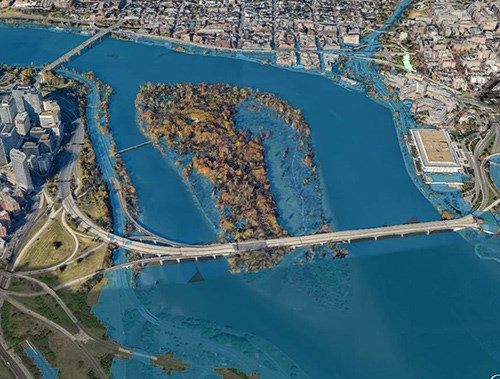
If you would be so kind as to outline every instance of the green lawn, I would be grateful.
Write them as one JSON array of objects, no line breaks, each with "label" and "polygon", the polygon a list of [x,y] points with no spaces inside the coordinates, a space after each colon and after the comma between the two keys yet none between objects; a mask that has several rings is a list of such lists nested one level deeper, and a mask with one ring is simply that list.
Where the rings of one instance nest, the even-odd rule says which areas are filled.
[{"label": "green lawn", "polygon": [[37,292],[42,291],[42,288],[37,284],[33,282],[23,278],[16,277],[12,277],[10,281],[9,291],[18,292],[24,293],[29,292]]},{"label": "green lawn", "polygon": [[72,254],[74,247],[74,241],[71,235],[64,228],[61,222],[60,217],[60,214],[44,231],[29,248],[25,253],[21,260],[20,265],[21,268],[27,270],[49,267],[61,262],[68,258]]},{"label": "green lawn", "polygon": [[24,247],[32,238],[41,228],[46,222],[48,219],[49,215],[45,213],[44,213],[38,221],[30,230],[27,235],[26,235],[22,245],[20,247],[19,251],[21,251]]},{"label": "green lawn", "polygon": [[[89,274],[93,273],[102,268],[102,266],[106,250],[106,245],[104,245],[91,254],[81,260],[82,261],[77,260],[67,265],[64,269],[46,273],[37,276],[38,279],[43,281],[49,285],[54,287],[58,285]],[[79,255],[83,253],[80,250]]]}]

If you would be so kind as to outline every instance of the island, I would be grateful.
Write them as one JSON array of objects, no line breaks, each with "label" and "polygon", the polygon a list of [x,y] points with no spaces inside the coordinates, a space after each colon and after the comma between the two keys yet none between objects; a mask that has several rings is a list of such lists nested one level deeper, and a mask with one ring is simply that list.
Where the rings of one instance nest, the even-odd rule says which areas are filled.
[{"label": "island", "polygon": [[[264,107],[270,110],[289,125],[290,129],[297,132],[299,147],[303,156],[302,163],[309,172],[303,183],[317,178],[309,127],[300,110],[294,108],[286,101],[273,94],[249,88],[239,88],[228,83],[200,84],[159,84],[145,83],[136,97],[139,122],[143,131],[153,142],[155,146],[164,152],[168,151],[182,171],[183,178],[188,182],[194,182],[200,174],[211,184],[211,197],[218,212],[219,240],[224,241],[234,241],[255,240],[285,236],[290,233],[279,223],[279,213],[275,197],[271,189],[266,160],[266,150],[263,143],[273,133],[260,128],[259,133],[236,122],[237,114],[243,110]],[[229,259],[233,270],[243,269],[251,271],[274,266],[290,249],[281,248],[236,255]],[[285,149],[283,155],[289,154]]]}]

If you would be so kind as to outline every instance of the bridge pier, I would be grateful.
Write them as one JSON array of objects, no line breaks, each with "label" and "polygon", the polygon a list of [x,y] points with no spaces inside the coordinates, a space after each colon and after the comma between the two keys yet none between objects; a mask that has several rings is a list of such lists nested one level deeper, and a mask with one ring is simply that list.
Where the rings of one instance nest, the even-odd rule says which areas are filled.
[{"label": "bridge pier", "polygon": [[178,258],[176,258],[177,263],[180,263],[180,259]]},{"label": "bridge pier", "polygon": [[374,239],[375,241],[378,240],[378,236],[374,236]]},{"label": "bridge pier", "polygon": [[427,236],[430,235],[431,231],[430,230],[426,230],[426,234]]},{"label": "bridge pier", "polygon": [[212,256],[215,261],[216,259],[216,255],[214,255]]},{"label": "bridge pier", "polygon": [[162,260],[159,261],[161,266],[162,265],[164,264],[164,261]]}]

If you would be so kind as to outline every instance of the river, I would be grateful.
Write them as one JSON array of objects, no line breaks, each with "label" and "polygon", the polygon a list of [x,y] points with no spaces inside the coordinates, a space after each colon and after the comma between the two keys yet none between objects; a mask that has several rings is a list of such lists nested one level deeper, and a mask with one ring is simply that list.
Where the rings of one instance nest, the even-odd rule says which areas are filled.
[{"label": "river", "polygon": [[[194,364],[190,370],[174,377],[197,378],[214,377],[213,367],[227,366],[257,372],[265,378],[309,377],[313,378],[434,377],[491,377],[500,366],[500,330],[496,315],[500,305],[500,265],[494,261],[479,259],[472,246],[457,234],[448,233],[424,237],[357,243],[350,246],[351,257],[340,261],[320,260],[301,266],[288,261],[277,268],[256,274],[229,275],[224,261],[145,268],[138,281],[138,289],[131,288],[127,271],[113,273],[93,312],[107,325],[110,337],[143,353],[154,354],[169,351]],[[311,128],[323,193],[324,210],[332,228],[346,229],[402,223],[414,217],[421,221],[439,219],[437,211],[416,187],[403,161],[391,112],[358,92],[344,89],[324,77],[227,58],[176,53],[163,47],[108,39],[68,64],[77,71],[93,71],[103,82],[112,86],[116,94],[111,98],[110,125],[119,150],[145,141],[135,121],[134,99],[142,82],[230,82],[241,87],[248,86],[275,93],[302,111]],[[161,234],[185,242],[214,241],[215,234],[173,166],[150,145],[123,155],[123,159],[137,190],[141,222]],[[38,65],[55,58],[79,44],[85,37],[73,34],[29,28],[0,27],[0,62]],[[115,378],[163,377],[162,372],[137,355],[128,361],[114,360],[112,373]],[[198,270],[204,281],[187,283]]]}]

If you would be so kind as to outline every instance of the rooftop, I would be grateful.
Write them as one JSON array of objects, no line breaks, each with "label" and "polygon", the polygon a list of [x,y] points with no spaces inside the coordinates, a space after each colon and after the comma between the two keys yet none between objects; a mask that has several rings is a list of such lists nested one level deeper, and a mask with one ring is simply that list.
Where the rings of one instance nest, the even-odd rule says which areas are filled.
[{"label": "rooftop", "polygon": [[446,131],[442,130],[428,129],[412,129],[411,132],[414,138],[422,163],[425,168],[447,168],[459,168],[460,166],[455,152],[453,149],[449,135]]}]

